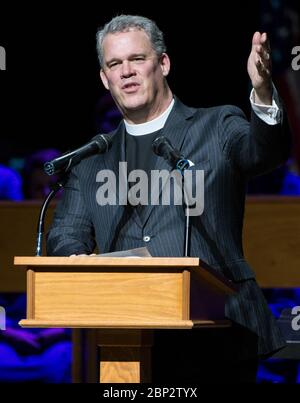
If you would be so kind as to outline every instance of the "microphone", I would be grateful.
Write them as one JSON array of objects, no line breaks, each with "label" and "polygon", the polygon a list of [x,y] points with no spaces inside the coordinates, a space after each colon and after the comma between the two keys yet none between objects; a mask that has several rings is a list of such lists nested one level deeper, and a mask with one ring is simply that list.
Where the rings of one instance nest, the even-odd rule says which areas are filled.
[{"label": "microphone", "polygon": [[176,168],[181,173],[182,177],[182,190],[185,209],[185,217],[184,240],[184,247],[183,254],[185,257],[190,256],[190,238],[191,230],[189,209],[189,205],[186,193],[184,189],[184,171],[190,167],[190,162],[178,150],[174,148],[169,140],[166,137],[162,136],[155,139],[152,144],[152,148],[155,154],[159,156],[164,158],[170,164],[172,168]]},{"label": "microphone", "polygon": [[44,168],[45,173],[50,176],[62,171],[66,172],[70,170],[73,166],[77,165],[80,161],[90,156],[94,155],[98,153],[105,153],[111,148],[112,142],[110,136],[105,135],[101,134],[94,137],[90,142],[79,148],[71,152],[69,152],[59,157],[45,163]]},{"label": "microphone", "polygon": [[180,171],[181,174],[183,174],[184,170],[189,168],[190,164],[188,160],[176,149],[172,145],[170,141],[166,137],[162,136],[155,139],[152,144],[152,148],[155,154],[163,158],[169,163],[172,168],[175,168]]}]

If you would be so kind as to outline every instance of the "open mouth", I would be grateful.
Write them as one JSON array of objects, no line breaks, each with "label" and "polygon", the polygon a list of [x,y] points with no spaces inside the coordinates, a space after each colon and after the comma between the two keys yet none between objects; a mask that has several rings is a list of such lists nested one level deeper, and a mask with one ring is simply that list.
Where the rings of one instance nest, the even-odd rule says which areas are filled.
[{"label": "open mouth", "polygon": [[128,92],[135,91],[139,86],[139,84],[135,83],[129,83],[125,84],[122,88],[124,90],[126,91],[124,92]]}]

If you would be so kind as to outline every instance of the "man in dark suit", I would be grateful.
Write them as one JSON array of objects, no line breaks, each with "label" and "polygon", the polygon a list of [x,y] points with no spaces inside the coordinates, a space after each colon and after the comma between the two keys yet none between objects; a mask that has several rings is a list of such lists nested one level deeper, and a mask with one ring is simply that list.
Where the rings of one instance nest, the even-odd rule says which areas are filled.
[{"label": "man in dark suit", "polygon": [[[47,240],[48,254],[60,256],[91,254],[97,244],[101,253],[147,246],[152,256],[183,256],[185,212],[181,205],[132,205],[125,203],[127,196],[117,189],[112,190],[111,197],[115,202],[100,206],[99,198],[99,171],[110,170],[119,178],[119,162],[127,162],[128,173],[137,168],[149,174],[151,170],[171,169],[167,162],[153,153],[151,147],[153,140],[159,136],[164,136],[187,158],[191,171],[204,170],[204,210],[202,214],[192,217],[190,255],[198,257],[239,286],[238,294],[229,298],[226,307],[226,315],[235,325],[225,332],[177,333],[177,337],[187,337],[189,345],[194,346],[189,361],[185,360],[184,352],[176,351],[176,361],[172,367],[165,368],[163,363],[169,360],[177,346],[169,331],[160,336],[163,348],[156,350],[154,365],[162,377],[157,376],[156,380],[255,380],[257,357],[268,355],[284,346],[284,342],[260,290],[255,281],[255,275],[244,259],[242,245],[242,231],[246,182],[249,177],[274,168],[288,158],[289,138],[285,129],[286,122],[276,90],[272,84],[270,51],[266,34],[257,32],[253,36],[251,52],[248,61],[248,71],[253,87],[251,95],[252,115],[250,124],[240,109],[230,106],[196,109],[185,106],[172,93],[166,79],[170,69],[170,61],[167,54],[162,34],[154,22],[146,18],[134,16],[117,16],[97,33],[97,44],[101,68],[100,75],[105,88],[109,90],[124,119],[112,134],[113,144],[109,153],[87,158],[72,170]],[[195,363],[200,361],[203,371]]]}]

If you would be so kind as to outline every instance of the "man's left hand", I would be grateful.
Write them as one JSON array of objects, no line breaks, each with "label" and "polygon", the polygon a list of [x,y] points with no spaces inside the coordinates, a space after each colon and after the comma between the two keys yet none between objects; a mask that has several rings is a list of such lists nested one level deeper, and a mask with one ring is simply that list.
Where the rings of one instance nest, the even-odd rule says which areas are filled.
[{"label": "man's left hand", "polygon": [[271,67],[271,58],[270,47],[268,39],[266,33],[255,32],[253,36],[252,43],[252,47],[250,55],[248,59],[247,70],[253,86],[255,93],[255,103],[259,104],[268,105],[272,105],[272,90]]}]

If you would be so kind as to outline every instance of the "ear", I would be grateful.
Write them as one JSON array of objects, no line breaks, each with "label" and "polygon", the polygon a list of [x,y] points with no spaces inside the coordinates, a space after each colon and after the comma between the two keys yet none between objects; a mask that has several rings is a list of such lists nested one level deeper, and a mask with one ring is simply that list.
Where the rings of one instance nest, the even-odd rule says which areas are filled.
[{"label": "ear", "polygon": [[165,75],[165,77],[169,74],[170,68],[170,61],[169,56],[165,53],[163,53],[160,58],[160,64],[162,71],[164,77]]},{"label": "ear", "polygon": [[106,89],[109,90],[108,81],[108,80],[105,73],[103,69],[101,69],[100,72],[100,77],[103,84]]}]

